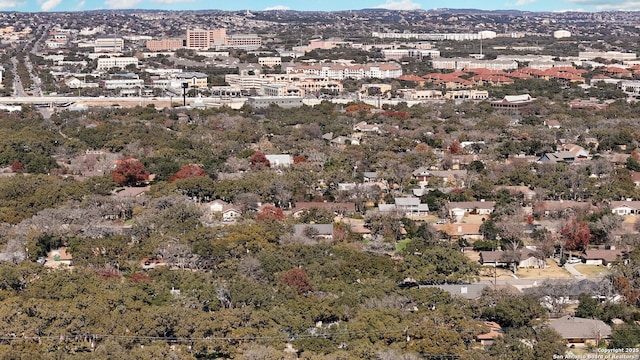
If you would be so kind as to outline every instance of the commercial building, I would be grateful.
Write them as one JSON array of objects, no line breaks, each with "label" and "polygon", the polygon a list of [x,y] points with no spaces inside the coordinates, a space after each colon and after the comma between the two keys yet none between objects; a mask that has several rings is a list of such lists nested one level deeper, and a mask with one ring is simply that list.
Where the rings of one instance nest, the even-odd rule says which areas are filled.
[{"label": "commercial building", "polygon": [[159,40],[150,40],[146,41],[145,45],[148,50],[152,51],[174,51],[181,48],[184,48],[186,44],[186,39],[161,39]]},{"label": "commercial building", "polygon": [[278,66],[282,64],[282,60],[281,57],[259,57],[258,59],[258,63],[262,66],[266,66],[271,67]]},{"label": "commercial building", "polygon": [[588,51],[584,52],[579,52],[578,56],[579,60],[592,60],[596,58],[602,58],[608,60],[617,60],[621,61],[630,60],[634,60],[638,57],[636,53],[626,53],[615,51],[600,52],[598,51]]},{"label": "commercial building", "polygon": [[452,41],[462,41],[486,39],[494,39],[497,35],[494,31],[482,31],[477,33],[394,33],[372,32],[372,37],[392,39],[413,39],[435,41],[443,41],[447,40]]},{"label": "commercial building", "polygon": [[511,114],[521,114],[528,113],[535,99],[528,94],[521,95],[511,95],[505,96],[502,100],[494,101],[490,102],[491,107],[495,108],[504,113]]},{"label": "commercial building", "polygon": [[408,57],[421,59],[429,57],[434,58],[440,57],[440,51],[435,49],[385,49],[380,51],[386,60],[398,60],[404,57]]},{"label": "commercial building", "polygon": [[518,68],[518,62],[514,60],[480,60],[472,58],[438,58],[431,61],[433,69],[459,70],[470,69],[478,69],[480,68],[492,70],[513,70]]},{"label": "commercial building", "polygon": [[129,65],[135,65],[135,67],[138,67],[138,59],[135,57],[112,57],[108,58],[97,58],[97,70],[107,70],[113,68],[124,68]]},{"label": "commercial building", "polygon": [[94,52],[98,53],[105,52],[117,53],[122,51],[124,47],[124,41],[121,37],[111,36],[100,36],[95,39],[94,45]]},{"label": "commercial building", "polygon": [[216,45],[216,50],[221,50],[231,48],[237,48],[247,50],[256,50],[262,46],[262,39],[256,34],[235,34],[227,36],[224,42],[224,45]]},{"label": "commercial building", "polygon": [[268,107],[273,104],[279,106],[283,108],[288,108],[299,107],[303,105],[302,98],[300,97],[288,96],[286,97],[249,97],[247,103],[249,105],[256,108],[263,108]]},{"label": "commercial building", "polygon": [[189,87],[202,88],[206,88],[208,84],[208,75],[203,73],[197,72],[185,72],[179,73],[174,74],[174,78],[179,81],[183,83],[187,83]]},{"label": "commercial building", "polygon": [[129,89],[140,88],[144,86],[144,81],[141,79],[114,79],[110,80],[105,80],[101,81],[101,87],[105,89]]},{"label": "commercial building", "polygon": [[368,78],[378,78],[382,79],[389,78],[397,78],[402,76],[402,69],[400,65],[394,63],[376,64],[366,64],[344,65],[333,63],[324,63],[326,64],[312,65],[289,64],[284,71],[288,74],[303,74],[319,76],[339,80],[350,78],[358,80]]}]

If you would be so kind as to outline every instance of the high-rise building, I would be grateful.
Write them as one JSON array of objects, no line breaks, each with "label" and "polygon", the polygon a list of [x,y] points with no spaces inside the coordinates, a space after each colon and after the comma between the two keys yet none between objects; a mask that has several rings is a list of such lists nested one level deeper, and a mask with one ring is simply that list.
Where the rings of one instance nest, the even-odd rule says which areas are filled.
[{"label": "high-rise building", "polygon": [[188,29],[186,33],[186,47],[192,49],[200,49],[205,50],[211,48],[216,46],[214,45],[224,44],[226,37],[226,28],[219,28],[217,29],[208,30],[198,29]]}]

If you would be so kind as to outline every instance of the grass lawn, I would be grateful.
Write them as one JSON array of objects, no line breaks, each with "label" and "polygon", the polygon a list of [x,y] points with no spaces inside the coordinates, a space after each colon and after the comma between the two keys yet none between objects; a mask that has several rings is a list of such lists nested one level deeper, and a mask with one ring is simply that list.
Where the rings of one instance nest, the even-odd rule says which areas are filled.
[{"label": "grass lawn", "polygon": [[563,268],[559,267],[557,263],[551,259],[546,259],[546,263],[547,267],[544,269],[519,269],[517,275],[520,278],[532,278],[536,279],[540,278],[559,279],[567,279],[572,278],[571,274]]},{"label": "grass lawn", "polygon": [[580,264],[576,264],[575,269],[582,273],[585,277],[590,278],[599,278],[604,276],[609,273],[609,269],[602,265],[592,265]]},{"label": "grass lawn", "polygon": [[396,243],[396,252],[400,252],[405,250],[407,245],[411,240],[409,239],[404,239]]}]

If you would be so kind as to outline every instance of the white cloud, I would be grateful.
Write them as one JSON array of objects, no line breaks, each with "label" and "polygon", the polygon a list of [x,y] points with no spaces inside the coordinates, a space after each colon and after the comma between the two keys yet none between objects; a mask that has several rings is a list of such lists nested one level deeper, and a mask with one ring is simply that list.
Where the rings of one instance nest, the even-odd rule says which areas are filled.
[{"label": "white cloud", "polygon": [[516,6],[523,6],[535,3],[538,0],[519,0],[513,5]]},{"label": "white cloud", "polygon": [[193,2],[196,0],[152,0],[153,3],[164,4],[170,4],[187,3]]},{"label": "white cloud", "polygon": [[411,0],[386,0],[386,3],[374,7],[377,8],[381,8],[391,10],[416,10],[421,8],[420,4],[412,2]]},{"label": "white cloud", "polygon": [[9,0],[0,0],[0,9],[5,9],[18,7],[19,6],[20,6],[25,4],[20,2]]},{"label": "white cloud", "polygon": [[82,10],[86,5],[86,1],[84,0],[82,0],[77,3],[76,8],[78,10]]},{"label": "white cloud", "polygon": [[134,8],[143,1],[141,0],[105,0],[105,6],[110,9],[129,9]]},{"label": "white cloud", "polygon": [[264,11],[279,11],[290,10],[290,7],[282,5],[276,5],[276,6],[265,8]]},{"label": "white cloud", "polygon": [[48,0],[44,2],[43,2],[40,7],[42,11],[46,11],[44,12],[50,11],[56,7],[60,4],[62,0]]}]

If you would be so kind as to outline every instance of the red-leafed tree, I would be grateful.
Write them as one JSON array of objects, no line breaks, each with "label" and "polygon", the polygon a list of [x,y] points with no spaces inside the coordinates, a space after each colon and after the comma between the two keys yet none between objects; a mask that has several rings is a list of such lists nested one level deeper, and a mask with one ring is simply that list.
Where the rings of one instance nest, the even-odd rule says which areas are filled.
[{"label": "red-leafed tree", "polygon": [[132,186],[139,185],[147,181],[149,177],[149,173],[145,170],[145,166],[141,162],[133,158],[129,157],[117,161],[116,168],[112,172],[113,181],[122,186]]},{"label": "red-leafed tree", "polygon": [[451,143],[448,148],[450,153],[453,155],[457,155],[462,154],[463,150],[462,145],[456,140]]},{"label": "red-leafed tree", "polygon": [[17,173],[22,173],[24,170],[24,168],[20,161],[16,160],[14,160],[10,167],[12,172]]},{"label": "red-leafed tree", "polygon": [[250,164],[252,168],[255,168],[270,167],[270,162],[266,157],[264,153],[257,151],[250,157]]},{"label": "red-leafed tree", "polygon": [[282,209],[271,205],[267,205],[262,208],[262,209],[258,214],[256,218],[256,220],[260,221],[271,220],[269,219],[276,220],[280,220],[278,221],[284,220],[285,217]]},{"label": "red-leafed tree", "polygon": [[293,163],[296,164],[304,163],[308,162],[307,157],[303,155],[293,156]]},{"label": "red-leafed tree", "polygon": [[313,289],[308,280],[308,276],[304,269],[294,268],[282,274],[279,279],[281,283],[285,284],[287,286],[294,288],[297,292],[300,295],[313,290]]},{"label": "red-leafed tree", "polygon": [[185,165],[168,179],[168,182],[171,183],[177,180],[195,177],[201,177],[206,176],[206,172],[201,168],[198,165],[192,164],[188,165]]},{"label": "red-leafed tree", "polygon": [[589,226],[585,221],[579,221],[574,218],[566,223],[562,229],[560,233],[565,240],[565,249],[572,251],[584,251],[588,245],[592,237]]}]

